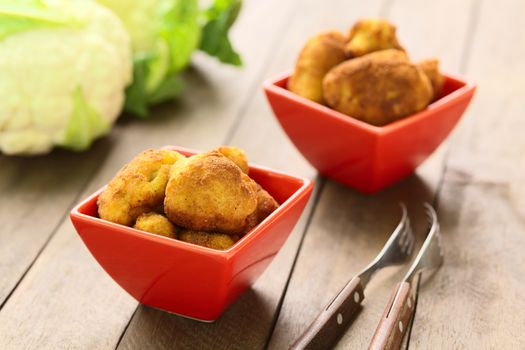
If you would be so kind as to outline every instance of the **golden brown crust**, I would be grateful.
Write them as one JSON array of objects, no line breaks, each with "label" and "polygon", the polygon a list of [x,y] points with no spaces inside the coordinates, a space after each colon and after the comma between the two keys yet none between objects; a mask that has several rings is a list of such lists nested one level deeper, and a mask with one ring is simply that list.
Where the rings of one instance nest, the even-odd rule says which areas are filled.
[{"label": "golden brown crust", "polygon": [[246,232],[250,231],[250,230],[256,226],[261,222],[280,206],[275,199],[265,190],[258,184],[257,199],[257,207],[256,211],[249,216],[247,221],[247,225]]},{"label": "golden brown crust", "polygon": [[422,61],[418,63],[418,65],[428,77],[431,83],[433,91],[433,100],[436,100],[440,96],[444,83],[444,77],[441,73],[439,69],[439,60],[434,58],[435,59],[427,59]]},{"label": "golden brown crust", "polygon": [[183,241],[191,243],[210,248],[221,250],[225,250],[233,246],[235,242],[239,241],[239,236],[208,232],[201,231],[183,230],[179,235],[179,239]]},{"label": "golden brown crust", "polygon": [[160,235],[172,238],[177,238],[176,233],[176,227],[163,215],[153,212],[141,214],[137,219],[134,228],[144,231]]},{"label": "golden brown crust", "polygon": [[298,57],[294,71],[288,82],[288,89],[293,92],[303,97],[319,103],[323,103],[322,80],[326,73],[333,67],[342,62],[346,59],[344,52],[344,46],[346,38],[342,33],[335,31],[328,31],[330,32],[321,33],[309,39],[303,48]]},{"label": "golden brown crust", "polygon": [[237,147],[231,146],[222,146],[217,149],[218,153],[219,152],[235,163],[245,174],[249,174],[249,168],[248,161],[245,151]]},{"label": "golden brown crust", "polygon": [[254,212],[257,206],[257,184],[245,174],[233,162],[217,151],[212,151],[187,158],[176,163],[172,168],[166,191],[164,206],[165,211],[169,219],[177,225],[191,230],[220,232],[230,234],[242,233],[245,227],[247,217]]},{"label": "golden brown crust", "polygon": [[157,210],[162,207],[165,189],[168,179],[171,166],[179,160],[184,158],[184,156],[175,151],[167,150],[158,150],[150,149],[141,153],[134,158],[119,171],[100,195],[97,202],[98,206],[98,211],[100,218],[123,225],[130,226],[134,224],[137,217],[144,213]]},{"label": "golden brown crust", "polygon": [[432,97],[432,89],[429,79],[420,68],[404,59],[397,53],[388,50],[373,53],[344,62],[331,70],[326,76],[323,82],[324,95],[328,105],[338,111],[373,125],[381,126],[421,110],[427,106]]},{"label": "golden brown crust", "polygon": [[409,58],[406,52],[396,49],[385,49],[383,50],[375,51],[366,55],[367,59],[376,61],[399,62],[409,62]]},{"label": "golden brown crust", "polygon": [[376,51],[388,49],[395,49],[404,51],[403,47],[399,44],[396,34],[396,27],[388,21],[380,19],[364,19],[357,22],[350,30],[349,39],[344,48],[345,54],[350,58],[357,57]]}]

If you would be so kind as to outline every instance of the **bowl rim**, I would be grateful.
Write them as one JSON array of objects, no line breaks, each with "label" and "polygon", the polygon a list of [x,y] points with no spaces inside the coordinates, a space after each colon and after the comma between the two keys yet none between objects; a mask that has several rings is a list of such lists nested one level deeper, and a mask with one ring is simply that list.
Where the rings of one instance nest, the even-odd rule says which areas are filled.
[{"label": "bowl rim", "polygon": [[285,88],[277,85],[285,80],[288,80],[292,74],[293,68],[284,72],[279,73],[264,81],[262,85],[264,90],[281,96],[289,100],[293,100],[307,107],[332,118],[338,121],[367,131],[378,136],[383,134],[390,133],[416,123],[423,119],[430,117],[434,114],[443,110],[452,102],[469,93],[476,89],[476,84],[460,75],[454,75],[442,72],[442,75],[446,78],[464,85],[450,93],[430,103],[425,109],[390,123],[383,126],[376,126],[337,111],[331,108],[298,95]]},{"label": "bowl rim", "polygon": [[[279,207],[255,227],[238,240],[233,246],[225,250],[218,250],[171,238],[136,229],[132,227],[126,226],[108,221],[101,218],[82,213],[83,208],[96,201],[101,192],[105,189],[107,184],[100,188],[82,200],[71,210],[69,214],[71,221],[79,221],[86,222],[107,228],[110,231],[117,231],[122,234],[130,235],[140,239],[145,239],[160,244],[171,246],[175,248],[189,250],[197,254],[204,255],[212,258],[229,260],[233,258],[245,247],[264,233],[267,228],[284,215],[303,197],[313,188],[313,181],[307,178],[272,169],[267,167],[249,163],[249,168],[271,173],[271,174],[289,178],[293,180],[301,183],[299,188],[282,203],[280,203]],[[171,149],[186,155],[198,154],[202,152],[191,149],[177,146],[162,146],[161,149]]]}]

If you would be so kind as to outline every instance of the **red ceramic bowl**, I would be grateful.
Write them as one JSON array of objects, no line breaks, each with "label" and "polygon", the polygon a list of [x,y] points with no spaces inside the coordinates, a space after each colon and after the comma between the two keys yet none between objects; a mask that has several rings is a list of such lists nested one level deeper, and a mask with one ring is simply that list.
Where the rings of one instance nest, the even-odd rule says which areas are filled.
[{"label": "red ceramic bowl", "polygon": [[287,90],[287,84],[290,74],[286,73],[264,82],[263,87],[272,108],[279,122],[291,140],[308,161],[323,175],[366,193],[376,192],[410,175],[441,143],[457,123],[470,101],[475,91],[475,84],[446,74],[442,96],[420,112],[382,127],[377,127],[363,122],[297,95]]},{"label": "red ceramic bowl", "polygon": [[[204,321],[213,321],[257,279],[282,246],[299,218],[312,191],[313,185],[311,181],[257,166],[250,166],[250,176],[269,192],[280,203],[280,207],[228,250],[220,251],[145,232],[100,219],[97,214],[97,198],[102,190],[97,191],[82,202],[71,211],[70,217],[81,238],[94,257],[111,277],[140,303],[184,316]],[[176,147],[167,147],[188,156],[197,152]]]}]

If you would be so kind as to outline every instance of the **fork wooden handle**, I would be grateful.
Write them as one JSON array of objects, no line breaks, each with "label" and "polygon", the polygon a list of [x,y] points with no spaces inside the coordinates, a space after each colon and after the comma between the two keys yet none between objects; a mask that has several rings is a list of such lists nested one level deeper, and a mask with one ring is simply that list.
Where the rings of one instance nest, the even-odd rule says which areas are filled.
[{"label": "fork wooden handle", "polygon": [[372,339],[369,350],[395,350],[400,349],[402,342],[407,330],[409,321],[414,307],[414,302],[411,291],[411,285],[407,282],[400,282],[394,290],[387,305],[377,328]]},{"label": "fork wooden handle", "polygon": [[305,349],[311,350],[318,349],[329,349],[336,343],[354,318],[357,313],[361,308],[362,299],[364,299],[363,286],[359,277],[353,277],[326,308],[322,310],[318,316],[296,342],[289,348],[294,350]]}]

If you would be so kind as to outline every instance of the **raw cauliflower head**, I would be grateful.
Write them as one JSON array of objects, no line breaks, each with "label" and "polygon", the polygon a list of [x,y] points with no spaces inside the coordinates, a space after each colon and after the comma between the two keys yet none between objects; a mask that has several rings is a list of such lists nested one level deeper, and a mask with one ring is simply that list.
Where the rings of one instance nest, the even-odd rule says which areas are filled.
[{"label": "raw cauliflower head", "polygon": [[109,10],[91,1],[32,0],[20,5],[0,5],[0,95],[0,151],[6,154],[36,154],[48,152],[56,145],[75,150],[83,150],[89,147],[94,139],[106,134],[122,109],[125,88],[131,81],[132,65],[129,35],[120,20]]}]

